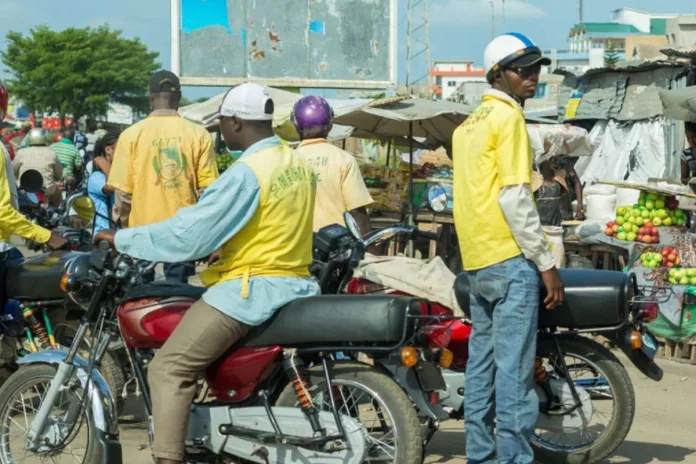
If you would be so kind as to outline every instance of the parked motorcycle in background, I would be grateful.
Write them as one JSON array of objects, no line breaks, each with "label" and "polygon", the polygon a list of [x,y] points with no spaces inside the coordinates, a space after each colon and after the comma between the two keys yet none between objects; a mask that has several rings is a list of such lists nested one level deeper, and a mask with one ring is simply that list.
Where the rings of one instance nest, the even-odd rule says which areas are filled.
[{"label": "parked motorcycle in background", "polygon": [[[537,457],[543,462],[596,463],[611,455],[624,440],[631,427],[635,412],[635,394],[627,371],[615,355],[588,335],[603,335],[619,346],[642,373],[656,381],[662,380],[662,371],[653,360],[657,350],[657,342],[644,325],[657,317],[656,298],[643,295],[665,290],[639,288],[633,275],[617,272],[562,268],[561,275],[566,287],[566,300],[562,306],[551,311],[540,308],[537,356],[535,376],[540,415],[532,441]],[[377,231],[363,239],[352,218],[346,217],[347,228],[336,225],[323,229],[315,235],[315,261],[313,268],[324,292],[374,295],[411,296],[414,288],[433,288],[440,284],[441,275],[437,282],[406,285],[409,277],[402,273],[413,270],[413,260],[402,257],[381,257],[377,260],[393,264],[382,268],[370,260],[360,263],[365,248],[399,235],[412,240],[422,237],[436,239],[431,233],[425,233],[412,226],[397,225]],[[432,345],[445,347],[452,353],[451,366],[443,372],[447,387],[439,392],[440,405],[448,409],[452,418],[463,419],[465,374],[471,326],[467,318],[454,316],[455,310],[440,303],[430,300],[426,317],[431,323],[426,332]],[[468,313],[469,289],[466,274],[449,277],[459,307]],[[444,302],[450,296],[444,293],[439,299]],[[542,303],[545,290],[540,288]],[[352,278],[357,272],[362,278]]]}]

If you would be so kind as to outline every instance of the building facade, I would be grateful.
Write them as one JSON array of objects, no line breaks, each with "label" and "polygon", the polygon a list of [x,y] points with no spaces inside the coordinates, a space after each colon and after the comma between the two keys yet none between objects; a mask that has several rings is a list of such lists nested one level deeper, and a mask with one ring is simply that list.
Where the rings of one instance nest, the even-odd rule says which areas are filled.
[{"label": "building facade", "polygon": [[666,22],[666,27],[665,36],[670,46],[681,47],[688,47],[696,45],[696,15],[682,15],[669,19]]},{"label": "building facade", "polygon": [[475,66],[472,61],[435,61],[434,65],[430,72],[433,84],[433,93],[438,100],[446,100],[451,98],[462,84],[470,82],[486,82],[485,73],[484,68]]}]

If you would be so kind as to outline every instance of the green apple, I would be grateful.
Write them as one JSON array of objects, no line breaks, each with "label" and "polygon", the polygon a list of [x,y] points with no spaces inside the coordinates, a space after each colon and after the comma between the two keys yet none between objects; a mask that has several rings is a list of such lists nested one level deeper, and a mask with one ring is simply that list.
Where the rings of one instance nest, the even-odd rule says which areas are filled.
[{"label": "green apple", "polygon": [[657,253],[656,252],[654,260],[658,262],[658,263],[662,263],[663,259],[663,256],[661,254]]},{"label": "green apple", "polygon": [[635,224],[637,218],[633,216],[631,216],[628,220],[629,223],[631,224]]},{"label": "green apple", "polygon": [[663,199],[659,199],[654,202],[655,208],[660,209],[661,209],[665,207],[665,202]]},{"label": "green apple", "polygon": [[679,218],[684,218],[686,217],[684,211],[678,208],[675,211],[676,216]]},{"label": "green apple", "polygon": [[649,210],[653,210],[655,207],[655,203],[652,201],[646,201],[645,206],[646,209]]},{"label": "green apple", "polygon": [[696,269],[689,268],[691,269],[686,269],[685,274],[689,277],[696,277]]},{"label": "green apple", "polygon": [[672,268],[671,270],[670,268],[669,275],[671,277],[677,277],[678,271],[678,269],[676,268]]},{"label": "green apple", "polygon": [[646,199],[650,201],[654,201],[658,199],[660,197],[658,194],[652,193],[648,193],[646,197]]},{"label": "green apple", "polygon": [[642,226],[644,224],[645,220],[643,217],[637,217],[639,218],[635,218],[635,224],[638,226]]},{"label": "green apple", "polygon": [[626,234],[626,240],[630,242],[634,242],[636,239],[637,235],[635,232],[631,232]]},{"label": "green apple", "polygon": [[686,223],[686,222],[685,218],[678,218],[677,225],[680,227],[684,227]]},{"label": "green apple", "polygon": [[643,206],[647,205],[646,204],[646,199],[644,198],[642,198],[638,200],[638,205]]},{"label": "green apple", "polygon": [[690,281],[688,277],[685,276],[680,279],[679,284],[684,285],[689,285]]},{"label": "green apple", "polygon": [[689,279],[690,281],[690,285],[696,285],[696,277],[694,277]]},{"label": "green apple", "polygon": [[617,211],[617,216],[624,216],[626,213],[626,207],[622,206],[621,206],[617,208],[616,213]]},{"label": "green apple", "polygon": [[652,259],[647,261],[647,267],[654,269],[658,267],[658,263]]},{"label": "green apple", "polygon": [[662,226],[662,219],[661,219],[657,217],[653,219],[653,224],[655,227],[659,227]]},{"label": "green apple", "polygon": [[658,209],[656,215],[657,218],[663,219],[667,217],[668,215],[667,211],[664,209]]},{"label": "green apple", "polygon": [[616,237],[620,240],[626,240],[627,236],[627,234],[625,232],[621,231],[622,232],[618,232]]},{"label": "green apple", "polygon": [[684,277],[686,277],[686,273],[684,269],[680,268],[676,268],[676,271],[674,277],[678,279],[680,279]]},{"label": "green apple", "polygon": [[634,210],[639,210],[641,206],[640,204],[634,204],[633,207]]},{"label": "green apple", "polygon": [[644,211],[642,211],[641,216],[642,218],[646,219],[650,218],[650,212],[646,210]]},{"label": "green apple", "polygon": [[616,218],[616,223],[619,225],[623,225],[626,221],[624,217],[620,216]]},{"label": "green apple", "polygon": [[677,284],[677,280],[675,278],[671,277],[669,279],[669,283],[675,285],[673,284]]},{"label": "green apple", "polygon": [[672,218],[668,217],[662,221],[662,222],[664,226],[668,227],[672,226],[673,220],[672,222]]}]

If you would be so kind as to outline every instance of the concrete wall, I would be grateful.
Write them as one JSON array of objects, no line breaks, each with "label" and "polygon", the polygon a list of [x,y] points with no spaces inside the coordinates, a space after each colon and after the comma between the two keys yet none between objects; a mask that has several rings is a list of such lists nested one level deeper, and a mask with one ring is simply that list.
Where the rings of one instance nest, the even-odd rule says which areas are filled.
[{"label": "concrete wall", "polygon": [[442,94],[438,96],[438,99],[442,99],[446,100],[453,96],[453,95],[462,84],[469,83],[483,83],[487,86],[489,85],[484,77],[470,77],[448,76],[437,76],[435,82],[442,90]]},{"label": "concrete wall", "polygon": [[649,45],[659,47],[667,46],[668,44],[667,38],[664,36],[626,36],[626,57],[629,59],[634,57],[634,53],[639,45]]},{"label": "concrete wall", "polygon": [[651,15],[649,14],[629,9],[620,9],[613,12],[613,21],[622,24],[632,25],[642,32],[646,33],[650,33],[650,25]]},{"label": "concrete wall", "polygon": [[696,15],[682,15],[675,18],[667,20],[666,27],[666,38],[670,45],[681,47],[696,45]]}]

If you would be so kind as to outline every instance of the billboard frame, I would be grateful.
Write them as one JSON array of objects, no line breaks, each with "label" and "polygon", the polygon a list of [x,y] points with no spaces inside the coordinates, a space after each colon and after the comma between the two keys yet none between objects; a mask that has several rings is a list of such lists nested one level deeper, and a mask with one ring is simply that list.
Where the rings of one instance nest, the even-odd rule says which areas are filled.
[{"label": "billboard frame", "polygon": [[332,88],[339,89],[383,89],[396,86],[397,82],[398,47],[398,0],[389,0],[390,18],[389,77],[389,81],[347,80],[317,80],[301,78],[288,79],[284,78],[263,78],[203,77],[181,76],[181,39],[182,27],[181,0],[170,0],[170,13],[171,23],[170,27],[171,47],[171,71],[180,77],[181,84],[191,86],[217,86],[224,87],[237,85],[247,82],[253,82],[274,87]]}]

